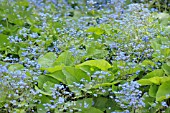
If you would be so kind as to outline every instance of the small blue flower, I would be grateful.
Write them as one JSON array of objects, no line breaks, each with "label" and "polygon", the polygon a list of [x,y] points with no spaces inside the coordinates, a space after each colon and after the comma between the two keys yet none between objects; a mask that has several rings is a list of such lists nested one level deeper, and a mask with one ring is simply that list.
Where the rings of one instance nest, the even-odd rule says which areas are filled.
[{"label": "small blue flower", "polygon": [[167,103],[163,101],[162,103],[161,101],[162,106],[167,107],[168,107]]},{"label": "small blue flower", "polygon": [[59,97],[58,102],[60,104],[64,103],[64,98],[63,97]]},{"label": "small blue flower", "polygon": [[149,37],[147,36],[146,36],[142,38],[142,41],[147,42],[149,41]]}]

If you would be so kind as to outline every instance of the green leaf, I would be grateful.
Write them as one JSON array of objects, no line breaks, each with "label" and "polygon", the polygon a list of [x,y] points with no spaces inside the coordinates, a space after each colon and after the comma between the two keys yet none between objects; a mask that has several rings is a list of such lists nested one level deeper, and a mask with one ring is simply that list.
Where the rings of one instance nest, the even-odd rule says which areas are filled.
[{"label": "green leaf", "polygon": [[54,87],[55,84],[49,81],[48,81],[43,84],[43,88],[45,91],[46,92],[50,94],[52,94],[51,88],[55,88]]},{"label": "green leaf", "polygon": [[151,43],[151,47],[155,50],[160,50],[161,46],[161,44],[159,44],[154,40],[152,40]]},{"label": "green leaf", "polygon": [[20,64],[13,64],[11,65],[10,65],[8,69],[9,71],[13,71],[13,72],[17,70],[20,70],[24,68],[24,66]]},{"label": "green leaf", "polygon": [[108,98],[102,97],[96,97],[98,98],[94,98],[94,107],[95,107],[103,111],[104,111],[108,108],[106,108],[108,102]]},{"label": "green leaf", "polygon": [[56,59],[56,54],[52,52],[48,52],[50,53],[46,53],[45,55],[38,58],[38,64],[42,65],[40,66],[44,68],[51,67],[54,62]]},{"label": "green leaf", "polygon": [[102,59],[97,59],[99,60],[90,60],[76,66],[79,67],[86,65],[90,66],[94,66],[100,69],[105,71],[112,67],[107,61]]},{"label": "green leaf", "polygon": [[165,57],[169,57],[170,55],[170,49],[168,48],[163,49],[161,50],[161,54],[165,56]]},{"label": "green leaf", "polygon": [[33,33],[34,32],[40,33],[41,31],[41,29],[34,26],[31,26],[30,29]]},{"label": "green leaf", "polygon": [[157,16],[159,19],[162,25],[167,25],[169,23],[170,15],[167,13],[159,13]]},{"label": "green leaf", "polygon": [[75,60],[71,52],[67,51],[62,53],[61,53],[57,59],[54,63],[53,66],[59,65],[72,66],[73,65]]},{"label": "green leaf", "polygon": [[107,51],[102,48],[102,50],[100,47],[100,49],[95,46],[94,44],[90,44],[90,46],[87,46],[87,52],[84,57],[85,58],[92,58],[90,57],[95,58],[103,58],[106,54],[107,56],[108,51]]},{"label": "green leaf", "polygon": [[52,94],[47,92],[43,91],[36,86],[35,85],[35,89],[41,93],[41,94],[49,96],[52,96]]},{"label": "green leaf", "polygon": [[170,97],[170,81],[166,81],[168,82],[165,82],[161,85],[160,86],[158,89],[156,96],[156,101],[161,101]]},{"label": "green leaf", "polygon": [[78,69],[74,67],[64,67],[62,71],[66,77],[67,84],[73,84],[73,82],[75,82],[79,83],[82,78],[86,79],[86,80],[90,81],[91,77],[90,79],[90,75],[89,77],[85,72],[80,69]]},{"label": "green leaf", "polygon": [[161,78],[161,83],[163,83],[169,81],[170,81],[170,77],[168,76],[169,77],[166,76]]},{"label": "green leaf", "polygon": [[102,113],[104,112],[94,107],[92,107],[86,110],[84,110],[80,113]]},{"label": "green leaf", "polygon": [[170,61],[167,61],[167,65],[170,66]]},{"label": "green leaf", "polygon": [[16,113],[25,113],[27,112],[23,109],[15,109]]},{"label": "green leaf", "polygon": [[56,71],[63,70],[61,69],[65,66],[64,65],[60,65],[58,66],[47,68],[42,68],[45,70],[51,73],[52,73]]},{"label": "green leaf", "polygon": [[162,77],[151,77],[153,78],[146,79],[142,79],[138,80],[138,83],[142,85],[150,85],[154,84],[159,85],[161,84]]},{"label": "green leaf", "polygon": [[9,43],[8,36],[3,34],[0,34],[0,47],[4,45],[4,47],[6,43],[7,45]]},{"label": "green leaf", "polygon": [[149,95],[152,97],[156,97],[157,89],[158,91],[158,86],[156,85],[151,85],[149,91]]},{"label": "green leaf", "polygon": [[83,98],[85,99],[78,100],[74,103],[76,103],[76,107],[81,109],[82,110],[86,110],[90,108],[91,108],[93,101],[93,99],[91,98]]},{"label": "green leaf", "polygon": [[[151,103],[154,103],[155,102],[155,98],[148,96],[147,92],[146,94],[145,92],[142,97],[144,100],[143,101],[145,104],[146,109],[149,109],[151,107]],[[151,112],[146,112],[149,113]]]},{"label": "green leaf", "polygon": [[90,28],[86,30],[86,32],[90,32],[94,33],[98,35],[104,34],[105,31],[103,29],[95,27],[90,27]]},{"label": "green leaf", "polygon": [[47,96],[43,95],[42,95],[40,99],[41,100],[41,104],[37,104],[37,112],[40,113],[47,113],[48,110],[44,108],[46,107],[42,104],[50,103],[50,100]]},{"label": "green leaf", "polygon": [[28,7],[29,6],[29,2],[25,0],[21,1],[17,2],[17,3],[19,6],[23,6]]},{"label": "green leaf", "polygon": [[55,84],[59,84],[60,82],[52,77],[47,75],[40,75],[38,78],[37,83],[38,81],[38,86],[41,90],[43,88],[43,84],[48,81],[49,81]]},{"label": "green leaf", "polygon": [[88,73],[92,74],[98,70],[100,69],[94,66],[91,66],[85,65],[78,68],[84,71],[87,73]]},{"label": "green leaf", "polygon": [[143,66],[148,66],[146,65],[155,66],[155,63],[150,60],[144,60],[142,63]]},{"label": "green leaf", "polygon": [[50,74],[47,74],[47,76],[53,77],[55,79],[65,84],[66,84],[66,76],[63,74],[62,70],[57,70],[59,71],[56,71]]},{"label": "green leaf", "polygon": [[170,66],[166,65],[168,64],[164,64],[163,63],[162,68],[168,76],[169,74],[170,76]]},{"label": "green leaf", "polygon": [[149,73],[145,76],[141,79],[146,79],[154,77],[161,77],[165,74],[164,73],[162,69],[157,69]]},{"label": "green leaf", "polygon": [[113,83],[104,83],[100,84],[97,84],[92,87],[94,88],[105,87],[109,87],[113,85]]}]

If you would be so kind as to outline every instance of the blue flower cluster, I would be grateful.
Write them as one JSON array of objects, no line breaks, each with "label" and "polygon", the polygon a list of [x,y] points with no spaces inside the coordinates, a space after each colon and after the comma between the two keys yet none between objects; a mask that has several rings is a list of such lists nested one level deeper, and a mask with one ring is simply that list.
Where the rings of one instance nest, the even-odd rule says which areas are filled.
[{"label": "blue flower cluster", "polygon": [[115,100],[118,104],[119,102],[120,107],[124,109],[130,108],[133,109],[138,109],[144,107],[145,107],[145,103],[143,102],[143,98],[141,97],[142,95],[142,91],[139,90],[140,85],[135,81],[131,81],[130,83],[126,82],[125,84],[119,85],[119,88],[121,88],[121,90],[113,92],[116,94],[116,98]]}]

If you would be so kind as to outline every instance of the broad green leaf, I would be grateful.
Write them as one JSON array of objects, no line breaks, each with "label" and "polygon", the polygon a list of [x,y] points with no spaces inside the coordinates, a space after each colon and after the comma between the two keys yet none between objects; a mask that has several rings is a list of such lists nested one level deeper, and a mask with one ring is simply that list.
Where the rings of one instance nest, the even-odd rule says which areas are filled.
[{"label": "broad green leaf", "polygon": [[127,70],[127,73],[130,74],[136,73],[136,72],[141,70],[141,67],[139,66],[134,67],[136,68],[131,68]]},{"label": "broad green leaf", "polygon": [[27,112],[23,109],[15,109],[15,112],[18,113],[25,113]]},{"label": "broad green leaf", "polygon": [[168,82],[165,82],[161,85],[160,86],[158,89],[156,96],[156,101],[161,101],[170,97],[170,81],[166,81]]},{"label": "broad green leaf", "polygon": [[[41,29],[34,26],[31,26],[30,29],[32,32],[37,32],[37,33],[41,32]],[[29,21],[29,20],[28,19],[28,21]]]},{"label": "broad green leaf", "polygon": [[42,104],[50,103],[50,100],[47,96],[43,95],[42,95],[40,99],[41,100],[41,104],[37,104],[37,112],[40,113],[47,113],[48,110],[44,108],[46,107]]},{"label": "broad green leaf", "polygon": [[26,0],[21,0],[23,1],[19,1],[16,3],[20,6],[23,6],[28,7],[29,6],[29,2]]},{"label": "broad green leaf", "polygon": [[[142,97],[144,100],[143,101],[145,104],[145,106],[148,110],[150,107],[152,102],[153,104],[155,102],[155,98],[148,96],[148,93],[144,93]],[[146,112],[149,113],[151,112]]]},{"label": "broad green leaf", "polygon": [[20,70],[24,68],[24,66],[20,64],[13,64],[11,65],[10,65],[8,69],[9,71],[13,71],[13,72],[17,70]]},{"label": "broad green leaf", "polygon": [[49,81],[55,84],[59,84],[61,82],[57,80],[50,76],[46,75],[40,75],[38,78],[37,83],[38,81],[38,86],[41,90],[43,88],[43,84],[48,81]]},{"label": "broad green leaf", "polygon": [[154,77],[161,77],[165,74],[164,73],[162,69],[157,69],[149,73],[145,76],[141,79],[146,79]]},{"label": "broad green leaf", "polygon": [[35,85],[35,89],[41,93],[41,94],[49,96],[52,96],[52,94],[47,92],[43,91],[36,86]]},{"label": "broad green leaf", "polygon": [[170,66],[170,61],[169,62],[168,60],[167,65]]},{"label": "broad green leaf", "polygon": [[160,13],[158,14],[157,15],[157,16],[159,19],[162,25],[167,25],[169,23],[170,15],[167,13]]},{"label": "broad green leaf", "polygon": [[152,48],[155,50],[160,50],[161,46],[161,44],[159,44],[154,40],[152,40],[151,43]]},{"label": "broad green leaf", "polygon": [[62,53],[61,53],[54,63],[53,66],[62,65],[68,66],[72,66],[73,65],[75,60],[71,52],[67,51]]},{"label": "broad green leaf", "polygon": [[80,109],[84,110],[88,109],[92,106],[93,100],[92,98],[85,98],[83,99],[78,100],[74,103],[76,103],[76,107],[78,108],[82,108]]},{"label": "broad green leaf", "polygon": [[163,77],[151,77],[153,78],[146,79],[142,79],[138,80],[138,83],[142,85],[152,85],[153,84],[160,85],[162,78]]},{"label": "broad green leaf", "polygon": [[87,32],[91,32],[96,34],[99,35],[103,34],[105,31],[103,29],[95,27],[91,27],[85,31]]},{"label": "broad green leaf", "polygon": [[86,73],[90,73],[90,75],[91,75],[98,70],[99,70],[99,68],[92,66],[85,65],[78,68],[80,69],[86,72]]},{"label": "broad green leaf", "polygon": [[94,88],[105,87],[109,87],[113,85],[113,83],[104,83],[100,84],[96,84],[95,86],[91,87]]},{"label": "broad green leaf", "polygon": [[170,74],[170,66],[166,65],[168,64],[163,64],[162,68],[169,77]]},{"label": "broad green leaf", "polygon": [[160,85],[161,81],[161,77],[153,77],[149,79],[150,81],[151,82],[155,84]]},{"label": "broad green leaf", "polygon": [[166,76],[161,78],[161,83],[163,83],[169,81],[170,81],[170,77],[168,76],[169,77]]},{"label": "broad green leaf", "polygon": [[89,81],[90,81],[91,77],[90,79],[90,75],[89,77],[85,72],[80,69],[78,69],[74,67],[65,67],[65,69],[64,67],[62,71],[66,77],[67,84],[73,84],[73,82],[75,82],[79,83],[82,78],[83,80],[83,78]]},{"label": "broad green leaf", "polygon": [[87,47],[87,52],[84,57],[85,58],[92,58],[90,57],[94,58],[98,58],[98,59],[102,58],[107,55],[108,51],[107,51],[103,49],[96,48],[96,46],[92,44],[91,45]]},{"label": "broad green leaf", "polygon": [[77,65],[77,67],[80,67],[86,65],[90,66],[94,66],[100,69],[105,71],[112,67],[107,61],[102,59],[97,59],[99,60],[91,60],[84,62],[81,64]]},{"label": "broad green leaf", "polygon": [[156,18],[157,17],[161,20],[162,20],[170,18],[170,15],[167,13],[161,13],[157,14]]},{"label": "broad green leaf", "polygon": [[93,107],[94,107],[102,111],[102,112],[106,111],[107,113],[111,113],[113,111],[120,109],[119,105],[113,100],[115,99],[111,99],[106,97],[102,97],[98,96],[98,97],[93,98],[94,103]]},{"label": "broad green leaf", "polygon": [[118,90],[118,86],[115,86],[113,83],[112,88],[112,90],[113,92]]},{"label": "broad green leaf", "polygon": [[96,97],[98,98],[94,98],[94,107],[95,107],[103,111],[105,111],[107,109],[106,106],[107,108],[108,98],[102,97]]},{"label": "broad green leaf", "polygon": [[155,63],[150,60],[144,60],[142,63],[143,66],[148,66],[146,65],[155,66]]},{"label": "broad green leaf", "polygon": [[170,49],[168,48],[163,49],[161,50],[161,54],[165,56],[166,58],[170,56]]},{"label": "broad green leaf", "polygon": [[107,55],[108,53],[107,49],[106,51],[105,49],[105,45],[97,42],[98,41],[93,41],[89,43],[84,44],[86,45],[86,50],[85,54],[82,59],[90,58],[97,59],[101,59]]},{"label": "broad green leaf", "polygon": [[66,76],[63,74],[62,69],[57,71],[56,71],[52,73],[46,75],[52,77],[58,81],[62,82],[62,83],[66,84]]},{"label": "broad green leaf", "polygon": [[50,53],[46,53],[45,55],[38,58],[38,64],[40,64],[42,68],[52,67],[52,65],[56,59],[56,54],[52,52],[48,52]]},{"label": "broad green leaf", "polygon": [[[74,102],[75,103],[74,106],[75,109],[80,109],[83,111],[77,113],[80,113],[86,110],[90,109],[93,103],[93,99],[91,98],[82,98],[84,99],[79,99],[75,101],[69,102],[71,101],[66,102],[65,105],[66,108],[71,106],[69,105],[74,103],[71,102]],[[57,112],[58,110],[54,110],[57,111],[54,113],[64,113],[62,112]]]},{"label": "broad green leaf", "polygon": [[80,113],[102,113],[104,112],[94,107],[90,107],[89,109],[85,110],[84,110]]},{"label": "broad green leaf", "polygon": [[152,97],[156,97],[157,89],[158,91],[158,86],[156,85],[151,85],[149,91],[149,95]]},{"label": "broad green leaf", "polygon": [[52,94],[52,92],[51,88],[55,88],[54,87],[55,84],[49,81],[48,81],[43,84],[43,88],[45,91],[46,92],[50,94]]},{"label": "broad green leaf", "polygon": [[6,43],[7,45],[9,43],[8,36],[3,34],[0,34],[0,47],[4,45],[4,47]]},{"label": "broad green leaf", "polygon": [[64,65],[60,65],[58,66],[46,68],[43,69],[47,71],[51,73],[52,73],[56,71],[63,70],[61,69],[65,66]]},{"label": "broad green leaf", "polygon": [[91,57],[97,54],[100,54],[101,52],[101,50],[95,48],[95,46],[90,46],[88,47],[87,48],[87,52],[86,57]]}]

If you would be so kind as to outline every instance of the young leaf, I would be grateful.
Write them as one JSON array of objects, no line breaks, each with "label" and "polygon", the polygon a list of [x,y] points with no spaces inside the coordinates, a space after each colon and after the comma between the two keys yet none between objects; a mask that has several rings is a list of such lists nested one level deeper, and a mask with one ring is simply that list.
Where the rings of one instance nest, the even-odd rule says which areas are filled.
[{"label": "young leaf", "polygon": [[66,82],[66,77],[63,73],[62,70],[59,70],[52,73],[46,75],[52,77],[55,79],[65,84]]},{"label": "young leaf", "polygon": [[94,66],[100,69],[105,71],[112,67],[107,61],[102,59],[97,59],[99,60],[90,60],[76,66],[79,67],[86,65],[90,66]]},{"label": "young leaf", "polygon": [[76,69],[75,67],[65,67],[65,69],[64,67],[62,71],[66,77],[67,84],[73,84],[73,82],[75,82],[79,83],[82,78],[86,79],[86,80],[90,81],[90,76],[88,76],[85,72],[80,69]]},{"label": "young leaf", "polygon": [[7,38],[9,37],[7,35],[1,34],[0,35],[0,47],[4,45],[9,43],[9,40]]},{"label": "young leaf", "polygon": [[158,91],[158,86],[156,85],[151,85],[149,91],[149,95],[152,97],[156,97],[157,89]]},{"label": "young leaf", "polygon": [[66,66],[72,66],[73,65],[75,60],[71,52],[67,51],[62,53],[61,53],[57,59],[54,63],[53,66],[59,65],[63,65],[62,64]]},{"label": "young leaf", "polygon": [[83,112],[81,113],[102,113],[104,112],[94,107],[90,107],[89,109],[81,111]]},{"label": "young leaf", "polygon": [[7,69],[10,71],[14,71],[13,72],[17,70],[20,70],[24,68],[24,66],[20,64],[14,64],[10,65],[11,66]]},{"label": "young leaf", "polygon": [[163,77],[156,77],[158,76],[147,79],[142,79],[138,80],[138,83],[142,85],[152,85],[153,84],[160,85],[162,78]]},{"label": "young leaf", "polygon": [[164,82],[158,89],[156,96],[156,101],[161,101],[170,97],[170,84],[169,83],[170,81],[166,81],[168,82]]},{"label": "young leaf", "polygon": [[170,76],[170,66],[166,65],[168,64],[163,64],[162,68],[168,76],[169,74]]},{"label": "young leaf", "polygon": [[103,29],[95,27],[91,27],[85,31],[87,32],[91,32],[96,34],[99,35],[103,34],[105,31]]},{"label": "young leaf", "polygon": [[44,68],[51,67],[54,62],[56,59],[56,54],[52,52],[48,52],[50,53],[47,53],[43,56],[38,58],[38,64],[42,65],[40,66]]},{"label": "young leaf", "polygon": [[153,71],[147,74],[147,75],[142,78],[142,79],[146,79],[150,78],[158,76],[156,77],[161,77],[165,74],[164,73],[162,69],[157,69]]}]

